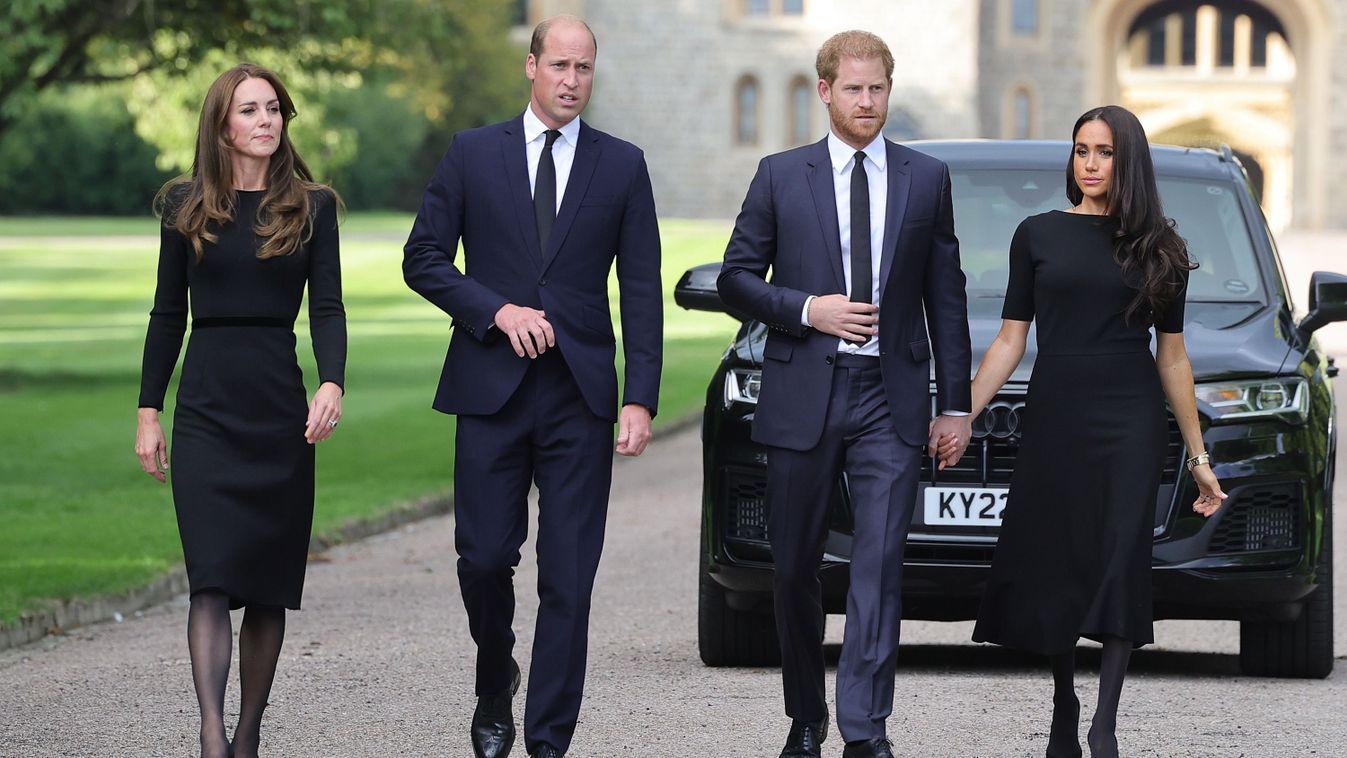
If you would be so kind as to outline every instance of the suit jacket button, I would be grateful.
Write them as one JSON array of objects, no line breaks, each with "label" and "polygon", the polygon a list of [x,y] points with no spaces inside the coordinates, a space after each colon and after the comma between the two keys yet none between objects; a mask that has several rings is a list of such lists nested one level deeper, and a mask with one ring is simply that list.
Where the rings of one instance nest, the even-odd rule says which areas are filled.
[{"label": "suit jacket button", "polygon": [[539,280],[539,286],[546,286],[548,282],[546,278],[543,278]]},{"label": "suit jacket button", "polygon": [[832,355],[827,355],[829,356],[825,356],[825,362],[827,365],[831,365],[834,363],[834,359]]}]

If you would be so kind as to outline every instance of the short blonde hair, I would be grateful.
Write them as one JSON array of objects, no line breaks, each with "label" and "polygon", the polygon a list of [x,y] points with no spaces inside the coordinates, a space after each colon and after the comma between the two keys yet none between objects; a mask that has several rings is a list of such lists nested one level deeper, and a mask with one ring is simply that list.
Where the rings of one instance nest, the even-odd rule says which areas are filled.
[{"label": "short blonde hair", "polygon": [[831,84],[835,82],[842,57],[846,57],[861,60],[882,59],[886,72],[886,77],[891,79],[895,64],[893,55],[883,40],[875,34],[860,30],[849,30],[837,34],[828,39],[819,50],[816,61],[816,70],[819,78]]}]

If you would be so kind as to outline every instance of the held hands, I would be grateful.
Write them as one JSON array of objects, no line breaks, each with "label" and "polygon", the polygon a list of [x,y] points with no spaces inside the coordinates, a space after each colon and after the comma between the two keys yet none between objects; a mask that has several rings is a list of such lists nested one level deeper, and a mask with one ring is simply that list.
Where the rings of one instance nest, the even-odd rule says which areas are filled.
[{"label": "held hands", "polygon": [[518,357],[536,358],[548,348],[555,346],[555,336],[550,323],[546,320],[544,311],[514,305],[508,303],[499,309],[494,318],[494,325],[508,337]]},{"label": "held hands", "polygon": [[971,440],[972,415],[957,416],[951,415],[942,415],[931,421],[929,429],[928,454],[934,458],[939,458],[938,471],[958,463]]},{"label": "held hands", "polygon": [[323,441],[332,435],[341,416],[341,409],[343,389],[333,382],[324,382],[319,387],[311,400],[304,435],[306,440],[311,444]]},{"label": "held hands", "polygon": [[145,472],[162,483],[166,481],[165,470],[169,468],[166,440],[160,423],[158,410],[153,408],[141,408],[138,412],[138,423],[136,435],[135,451]]},{"label": "held hands", "polygon": [[621,410],[619,421],[619,432],[615,450],[619,454],[626,456],[635,457],[641,455],[646,448],[651,437],[651,417],[649,409],[644,406],[632,403],[624,405]]},{"label": "held hands", "polygon": [[1199,494],[1193,505],[1193,511],[1205,517],[1209,517],[1217,511],[1228,495],[1222,491],[1220,485],[1209,464],[1201,464],[1193,468],[1191,472],[1193,477],[1199,488]]},{"label": "held hands", "polygon": [[808,318],[810,325],[815,329],[851,342],[864,343],[877,333],[878,313],[879,307],[873,304],[852,302],[847,296],[840,294],[815,296],[809,303]]}]

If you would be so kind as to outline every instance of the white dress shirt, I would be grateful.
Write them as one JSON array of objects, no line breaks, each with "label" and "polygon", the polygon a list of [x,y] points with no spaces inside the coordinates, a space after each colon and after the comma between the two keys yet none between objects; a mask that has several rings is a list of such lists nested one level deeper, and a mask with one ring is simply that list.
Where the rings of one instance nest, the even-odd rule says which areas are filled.
[{"label": "white dress shirt", "polygon": [[[574,159],[580,128],[580,118],[576,117],[559,129],[561,136],[554,142],[552,150],[556,176],[556,201],[558,214],[564,197],[570,172]],[[546,140],[545,133],[549,128],[534,114],[531,103],[526,108],[523,115],[523,124],[530,189],[532,195],[536,184],[537,169]]]},{"label": "white dress shirt", "polygon": [[[887,203],[887,150],[883,137],[879,135],[863,149],[865,156],[863,163],[866,173],[870,199],[871,303],[880,303],[880,276]],[[834,187],[846,295],[850,293],[852,284],[851,257],[851,175],[855,165],[856,150],[830,131],[827,139]],[[872,356],[880,355],[877,335],[860,346],[844,340],[839,340],[838,352]],[[814,296],[806,300],[801,320],[803,325],[811,325],[808,319],[808,308]]]}]

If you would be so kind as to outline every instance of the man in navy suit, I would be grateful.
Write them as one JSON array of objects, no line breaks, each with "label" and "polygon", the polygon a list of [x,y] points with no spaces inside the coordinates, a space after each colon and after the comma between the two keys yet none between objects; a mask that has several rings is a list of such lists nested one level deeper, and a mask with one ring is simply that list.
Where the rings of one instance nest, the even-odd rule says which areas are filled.
[{"label": "man in navy suit", "polygon": [[[892,705],[900,622],[903,548],[912,515],[924,445],[934,456],[936,439],[949,434],[956,461],[970,437],[970,348],[964,280],[954,233],[949,174],[944,163],[882,138],[894,61],[885,43],[873,34],[851,30],[828,39],[817,56],[818,91],[830,114],[831,133],[819,143],[763,158],[751,184],[726,252],[717,287],[726,305],[769,325],[752,438],[768,447],[768,531],[775,565],[774,602],[782,652],[785,711],[793,720],[782,757],[819,756],[828,725],[822,644],[824,626],[818,570],[823,554],[829,494],[845,472],[855,522],[845,636],[836,682],[837,722],[846,744],[844,758],[892,755],[884,726]],[[939,419],[930,420],[929,361],[934,353]]]},{"label": "man in navy suit", "polygon": [[[475,711],[470,735],[478,758],[508,756],[516,736],[511,702],[521,677],[512,655],[514,602],[512,576],[528,529],[527,493],[535,481],[540,492],[537,549],[539,606],[525,714],[525,743],[530,756],[562,756],[571,742],[582,698],[591,590],[602,547],[613,460],[613,422],[618,422],[616,453],[635,457],[645,450],[657,404],[662,354],[662,304],[659,237],[651,185],[643,154],[634,146],[590,127],[578,118],[590,98],[597,44],[585,22],[563,15],[537,25],[524,69],[532,87],[528,108],[511,121],[457,133],[431,181],[404,251],[404,277],[409,286],[450,315],[454,328],[433,408],[457,416],[455,464],[455,541],[462,594],[477,653]],[[608,276],[616,261],[625,362],[624,398],[619,412],[614,335],[609,309]],[[464,246],[462,267],[455,262],[460,239]]]}]

